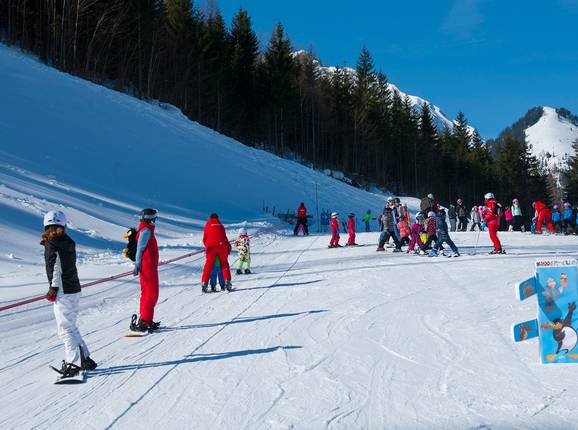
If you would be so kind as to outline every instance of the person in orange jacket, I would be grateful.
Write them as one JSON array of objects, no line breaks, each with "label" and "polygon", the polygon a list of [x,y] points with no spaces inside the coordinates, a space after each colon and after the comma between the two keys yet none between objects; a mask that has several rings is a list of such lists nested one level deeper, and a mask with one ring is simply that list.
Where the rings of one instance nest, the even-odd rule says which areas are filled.
[{"label": "person in orange jacket", "polygon": [[231,291],[232,287],[231,282],[231,275],[228,257],[232,248],[226,234],[225,229],[219,219],[218,214],[212,213],[204,228],[203,242],[205,246],[206,259],[202,276],[202,291],[207,294],[208,290],[208,285],[213,267],[217,256],[219,257],[220,262],[227,291]]},{"label": "person in orange jacket", "polygon": [[551,220],[552,216],[551,211],[543,202],[539,201],[535,201],[532,206],[536,212],[536,227],[535,234],[542,234],[542,227],[545,223],[550,233],[554,233],[554,228]]}]

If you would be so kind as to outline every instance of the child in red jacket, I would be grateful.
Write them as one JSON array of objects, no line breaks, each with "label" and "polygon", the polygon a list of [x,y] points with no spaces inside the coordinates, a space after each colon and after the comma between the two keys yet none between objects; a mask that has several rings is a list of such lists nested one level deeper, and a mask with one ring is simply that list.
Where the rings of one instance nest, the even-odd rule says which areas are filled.
[{"label": "child in red jacket", "polygon": [[331,221],[330,223],[332,236],[330,241],[329,248],[333,248],[340,247],[339,242],[340,238],[339,231],[340,225],[339,227],[338,213],[334,211],[331,215]]},{"label": "child in red jacket", "polygon": [[359,245],[355,243],[356,233],[356,229],[355,214],[351,212],[348,216],[348,220],[347,227],[349,237],[348,239],[347,246],[356,246]]}]

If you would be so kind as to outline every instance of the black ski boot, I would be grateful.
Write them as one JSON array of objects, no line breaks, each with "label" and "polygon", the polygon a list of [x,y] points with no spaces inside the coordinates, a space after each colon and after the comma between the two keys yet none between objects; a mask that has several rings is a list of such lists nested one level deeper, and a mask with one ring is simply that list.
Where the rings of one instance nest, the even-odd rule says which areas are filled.
[{"label": "black ski boot", "polygon": [[156,331],[160,328],[161,322],[159,321],[160,322],[151,321],[150,325],[149,326],[149,331]]},{"label": "black ski boot", "polygon": [[250,269],[245,269],[245,272],[243,273],[247,274],[251,274],[251,273]]},{"label": "black ski boot", "polygon": [[63,360],[61,369],[58,369],[52,366],[50,366],[50,367],[61,375],[60,379],[73,378],[74,378],[78,376],[82,369],[80,367],[73,363],[67,363],[67,362]]},{"label": "black ski boot", "polygon": [[130,327],[129,327],[132,332],[140,333],[144,333],[149,331],[149,328],[146,322],[138,318],[136,314],[133,314],[131,321]]},{"label": "black ski boot", "polygon": [[208,283],[203,283],[202,286],[202,292],[204,293],[208,293]]},{"label": "black ski boot", "polygon": [[237,275],[241,275],[242,274],[242,270],[241,269],[237,269],[236,273]]},{"label": "black ski boot", "polygon": [[226,289],[229,293],[232,289],[232,285],[230,281],[226,281],[225,286]]},{"label": "black ski boot", "polygon": [[226,286],[224,285],[220,285],[221,292],[222,290],[223,292],[226,291]]},{"label": "black ski boot", "polygon": [[91,371],[97,368],[97,363],[93,361],[90,357],[85,357],[84,352],[80,346],[79,348],[80,352],[81,364],[81,369],[87,371]]},{"label": "black ski boot", "polygon": [[215,292],[217,291],[216,289],[216,285],[211,285],[211,292]]}]

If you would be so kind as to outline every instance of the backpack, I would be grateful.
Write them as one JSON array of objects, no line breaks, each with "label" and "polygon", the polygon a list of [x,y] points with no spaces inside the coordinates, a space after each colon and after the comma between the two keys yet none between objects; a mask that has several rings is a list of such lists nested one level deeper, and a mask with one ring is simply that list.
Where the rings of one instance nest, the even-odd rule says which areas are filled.
[{"label": "backpack", "polygon": [[128,239],[128,243],[126,248],[123,251],[124,256],[134,262],[136,260],[137,242],[136,238],[137,232],[136,228],[131,228],[122,236],[127,239]]},{"label": "backpack", "polygon": [[432,208],[432,200],[427,197],[423,197],[420,203],[420,210],[422,211],[426,211]]}]

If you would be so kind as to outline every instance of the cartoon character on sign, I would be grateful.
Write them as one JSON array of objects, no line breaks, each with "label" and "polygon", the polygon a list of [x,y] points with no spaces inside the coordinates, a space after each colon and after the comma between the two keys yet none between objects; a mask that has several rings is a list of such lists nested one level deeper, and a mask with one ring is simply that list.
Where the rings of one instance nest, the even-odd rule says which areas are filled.
[{"label": "cartoon character on sign", "polygon": [[513,325],[513,335],[516,342],[525,341],[539,337],[542,363],[578,363],[578,319],[574,319],[575,312],[578,301],[578,262],[572,258],[565,260],[540,260],[536,262],[536,275],[517,284],[516,294],[520,300],[525,300],[530,297],[536,295],[538,299],[538,318]]},{"label": "cartoon character on sign", "polygon": [[573,313],[576,308],[575,302],[573,302],[568,304],[568,312],[564,320],[556,319],[551,323],[546,323],[542,325],[542,328],[547,329],[553,329],[552,335],[557,343],[558,347],[555,354],[549,354],[546,358],[551,361],[560,354],[567,355],[571,358],[575,359],[578,358],[578,354],[570,354],[576,348],[578,341],[578,332],[571,326]]}]

